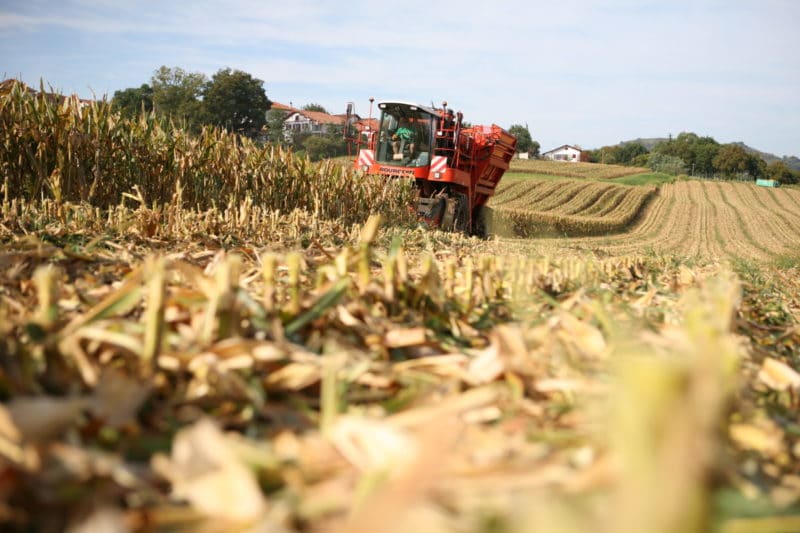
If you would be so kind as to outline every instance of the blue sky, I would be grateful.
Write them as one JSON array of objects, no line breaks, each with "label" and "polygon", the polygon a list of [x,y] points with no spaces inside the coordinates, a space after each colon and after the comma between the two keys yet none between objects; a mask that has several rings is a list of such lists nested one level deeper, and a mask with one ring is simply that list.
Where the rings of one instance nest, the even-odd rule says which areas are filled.
[{"label": "blue sky", "polygon": [[244,70],[263,81],[269,99],[298,106],[316,101],[332,112],[343,112],[347,101],[354,101],[358,113],[367,115],[369,97],[440,104],[444,99],[473,123],[526,124],[545,150],[567,143],[592,148],[638,137],[653,137],[692,131],[725,142],[742,141],[756,148],[781,155],[800,155],[800,0],[679,0],[441,1],[230,1],[4,0],[0,3],[0,76],[18,78],[37,87],[40,78],[62,92],[92,97],[148,82],[154,70],[163,64],[211,75],[222,67]]}]

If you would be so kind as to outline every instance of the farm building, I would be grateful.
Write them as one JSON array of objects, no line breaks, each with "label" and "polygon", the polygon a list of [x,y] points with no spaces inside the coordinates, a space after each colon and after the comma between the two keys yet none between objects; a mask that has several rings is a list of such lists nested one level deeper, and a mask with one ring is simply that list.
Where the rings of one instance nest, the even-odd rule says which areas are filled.
[{"label": "farm building", "polygon": [[322,135],[327,132],[329,127],[336,125],[343,126],[345,122],[345,115],[331,115],[323,112],[299,110],[293,110],[284,120],[284,131],[285,135],[289,136],[294,133],[301,132],[307,132],[315,134]]},{"label": "farm building", "polygon": [[[12,90],[14,86],[18,84],[26,93],[33,95],[39,94],[40,91],[35,90],[19,80],[11,79],[0,81],[0,94],[7,94]],[[77,102],[79,107],[82,108],[89,106],[93,101],[89,99],[82,99],[75,95],[66,96],[56,92],[43,93],[51,99],[61,102],[65,100],[73,100]]]},{"label": "farm building", "polygon": [[578,162],[587,160],[588,154],[584,152],[578,147],[567,145],[563,145],[559,147],[542,154],[542,158],[558,161],[569,162]]}]

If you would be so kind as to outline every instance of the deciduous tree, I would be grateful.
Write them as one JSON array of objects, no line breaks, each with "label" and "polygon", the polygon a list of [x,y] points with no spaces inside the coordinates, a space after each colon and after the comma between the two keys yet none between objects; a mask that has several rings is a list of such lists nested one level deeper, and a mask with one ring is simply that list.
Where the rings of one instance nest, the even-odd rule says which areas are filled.
[{"label": "deciduous tree", "polygon": [[539,142],[535,140],[533,140],[530,147],[528,152],[530,157],[538,159],[540,156],[540,150],[541,146]]},{"label": "deciduous tree", "polygon": [[685,173],[686,169],[685,163],[681,158],[657,152],[650,153],[648,160],[648,165],[653,171],[666,173],[676,175]]},{"label": "deciduous tree", "polygon": [[138,88],[128,88],[123,90],[115,91],[111,101],[112,107],[126,117],[130,118],[138,116],[141,112],[149,112],[153,110],[153,90],[151,86],[147,84],[143,84]]},{"label": "deciduous tree", "polygon": [[727,144],[721,146],[717,154],[713,160],[714,168],[721,173],[729,177],[739,174],[747,174],[754,179],[763,175],[766,169],[766,163],[760,158],[747,152],[743,147],[737,144]]},{"label": "deciduous tree", "polygon": [[303,106],[302,105],[302,110],[316,112],[320,112],[328,114],[328,112],[321,104],[315,103],[310,103]]},{"label": "deciduous tree", "polygon": [[694,133],[688,132],[682,132],[675,139],[671,139],[660,143],[654,147],[653,152],[656,152],[681,158],[685,162],[687,170],[695,174],[710,174],[715,171],[713,161],[719,150],[720,146],[718,142],[711,137],[701,137]]},{"label": "deciduous tree", "polygon": [[271,108],[266,115],[267,140],[272,143],[281,144],[285,144],[287,141],[284,131],[284,120],[289,114],[287,111],[279,109]]},{"label": "deciduous tree", "polygon": [[243,71],[227,68],[217,71],[205,88],[203,101],[204,117],[210,123],[253,138],[259,134],[266,123],[266,114],[271,105],[263,87],[263,81],[255,78]]},{"label": "deciduous tree", "polygon": [[171,68],[163,66],[154,72],[151,81],[153,92],[153,105],[156,112],[166,115],[174,119],[182,121],[192,130],[197,130],[205,121],[203,117],[203,107],[201,99],[207,82],[206,76],[198,72],[188,72],[178,67]]},{"label": "deciduous tree", "polygon": [[530,153],[533,142],[530,132],[527,126],[523,126],[519,124],[514,124],[509,127],[508,132],[515,136],[517,139],[516,151],[522,153]]},{"label": "deciduous tree", "polygon": [[790,184],[797,183],[797,173],[792,171],[783,161],[775,161],[766,167],[766,171],[765,174],[769,179],[776,180],[783,184]]}]

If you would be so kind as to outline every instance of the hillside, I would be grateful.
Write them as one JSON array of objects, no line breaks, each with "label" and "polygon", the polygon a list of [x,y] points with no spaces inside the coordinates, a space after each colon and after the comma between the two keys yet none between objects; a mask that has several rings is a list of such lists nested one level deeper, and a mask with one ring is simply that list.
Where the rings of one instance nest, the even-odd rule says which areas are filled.
[{"label": "hillside", "polygon": [[794,170],[800,170],[800,159],[796,156],[786,156],[780,157],[770,153],[763,152],[749,146],[742,142],[735,142],[731,144],[739,145],[749,153],[754,154],[762,158],[765,162],[769,164],[776,161],[783,161],[786,166]]}]

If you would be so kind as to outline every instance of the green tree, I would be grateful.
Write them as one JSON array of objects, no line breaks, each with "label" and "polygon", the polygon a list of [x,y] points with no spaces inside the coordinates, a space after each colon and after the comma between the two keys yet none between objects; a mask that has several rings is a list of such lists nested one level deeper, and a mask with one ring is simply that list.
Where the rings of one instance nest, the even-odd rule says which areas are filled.
[{"label": "green tree", "polygon": [[675,156],[664,154],[660,152],[652,152],[648,159],[648,165],[653,171],[666,173],[676,175],[685,173],[686,169],[685,162],[680,158]]},{"label": "green tree", "polygon": [[616,153],[616,146],[605,146],[589,152],[589,161],[592,162],[604,164],[617,164]]},{"label": "green tree", "polygon": [[645,146],[637,142],[630,142],[617,146],[615,152],[615,158],[618,164],[630,165],[635,158],[648,153],[648,151]]},{"label": "green tree", "polygon": [[203,114],[203,105],[201,99],[208,80],[204,74],[198,72],[192,73],[177,67],[170,68],[162,66],[154,72],[151,80],[153,105],[156,112],[184,122],[192,130],[197,130],[205,121]]},{"label": "green tree", "polygon": [[302,146],[304,153],[313,161],[317,161],[322,159],[335,157],[347,154],[347,145],[343,135],[343,127],[338,125],[328,125],[325,134],[321,135],[315,134],[311,134],[304,137],[296,146]]},{"label": "green tree", "polygon": [[642,167],[648,167],[650,152],[638,155],[631,160],[630,163],[631,166]]},{"label": "green tree", "polygon": [[535,140],[533,140],[529,149],[529,156],[537,159],[541,156],[540,151],[541,146],[539,142]]},{"label": "green tree", "polygon": [[717,155],[721,147],[716,141],[700,144],[695,147],[694,168],[690,169],[693,175],[697,174],[708,175],[712,174],[714,171],[714,159]]},{"label": "green tree", "polygon": [[741,146],[737,144],[727,144],[721,146],[717,154],[713,160],[714,169],[728,177],[744,174],[746,174],[754,179],[764,175],[766,168],[766,163],[759,157],[749,153]]},{"label": "green tree", "polygon": [[306,111],[319,112],[325,113],[328,114],[328,112],[321,104],[315,103],[311,103],[304,105],[301,109]]},{"label": "green tree", "polygon": [[283,110],[272,108],[266,114],[267,141],[281,145],[286,144],[287,140],[284,134],[284,121],[289,113]]},{"label": "green tree", "polygon": [[153,90],[151,86],[147,84],[143,84],[138,88],[129,88],[119,91],[115,91],[111,101],[112,108],[120,112],[124,117],[131,118],[136,117],[143,112],[149,112],[153,110]]},{"label": "green tree", "polygon": [[533,141],[529,130],[527,126],[523,126],[519,124],[514,124],[509,127],[508,132],[517,138],[516,151],[522,153],[530,153]]},{"label": "green tree", "polygon": [[252,138],[258,135],[267,122],[266,114],[271,106],[271,102],[267,97],[263,87],[263,81],[255,78],[243,71],[226,68],[218,70],[205,87],[203,103],[203,117],[208,123],[223,127],[230,131],[242,134]]},{"label": "green tree", "polygon": [[714,172],[713,160],[716,156],[720,147],[719,143],[711,137],[701,137],[694,133],[688,132],[682,132],[676,138],[660,143],[654,147],[653,151],[681,158],[685,163],[688,171],[694,174],[710,174]]},{"label": "green tree", "polygon": [[797,173],[789,168],[784,162],[779,160],[773,162],[766,167],[765,176],[769,179],[776,180],[783,184],[792,184],[797,183]]},{"label": "green tree", "polygon": [[335,140],[328,136],[311,135],[304,140],[302,145],[309,158],[313,161],[317,161],[326,158],[334,157],[340,154],[338,144]]}]

